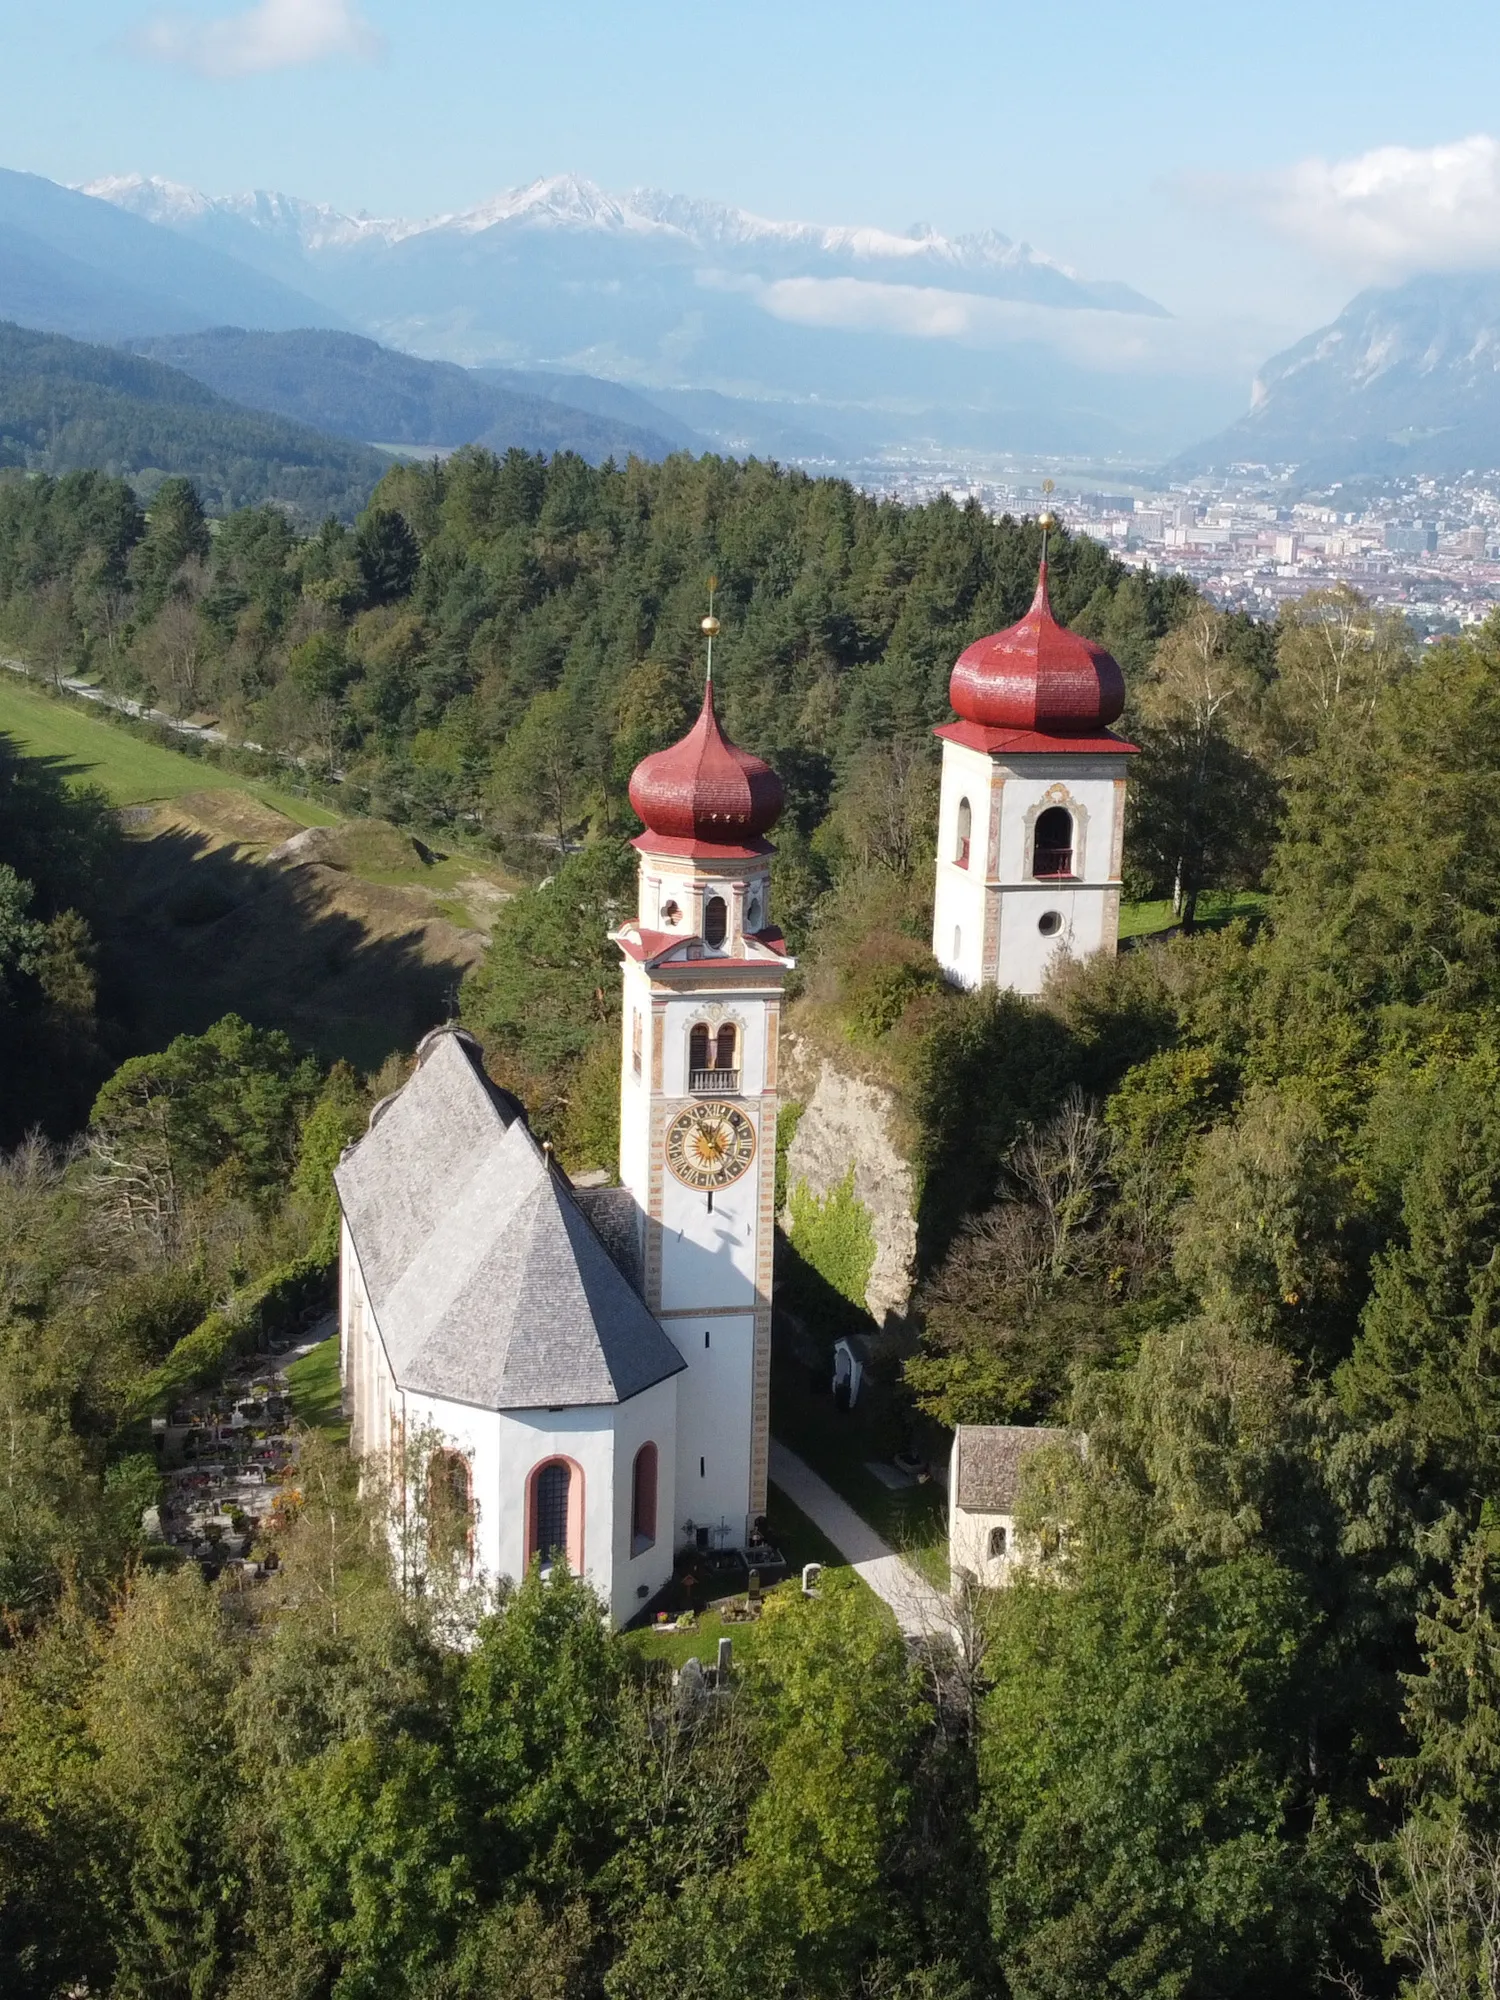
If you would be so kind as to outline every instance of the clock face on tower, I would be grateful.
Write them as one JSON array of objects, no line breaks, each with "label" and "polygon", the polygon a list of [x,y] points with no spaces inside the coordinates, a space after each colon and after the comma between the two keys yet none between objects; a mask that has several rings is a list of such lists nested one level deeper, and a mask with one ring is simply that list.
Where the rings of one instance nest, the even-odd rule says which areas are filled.
[{"label": "clock face on tower", "polygon": [[737,1106],[720,1102],[705,1102],[688,1107],[674,1118],[666,1131],[665,1158],[671,1173],[685,1185],[699,1190],[725,1187],[742,1176],[755,1158],[756,1138],[753,1124]]}]

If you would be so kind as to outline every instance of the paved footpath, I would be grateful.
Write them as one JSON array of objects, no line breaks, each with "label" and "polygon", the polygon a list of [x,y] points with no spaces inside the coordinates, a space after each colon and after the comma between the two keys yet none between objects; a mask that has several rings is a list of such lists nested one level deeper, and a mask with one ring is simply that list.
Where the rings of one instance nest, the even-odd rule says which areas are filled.
[{"label": "paved footpath", "polygon": [[817,1526],[873,1591],[890,1606],[904,1634],[910,1637],[929,1637],[950,1631],[951,1616],[946,1598],[888,1545],[821,1477],[786,1447],[773,1439],[770,1444],[769,1475],[771,1482]]}]

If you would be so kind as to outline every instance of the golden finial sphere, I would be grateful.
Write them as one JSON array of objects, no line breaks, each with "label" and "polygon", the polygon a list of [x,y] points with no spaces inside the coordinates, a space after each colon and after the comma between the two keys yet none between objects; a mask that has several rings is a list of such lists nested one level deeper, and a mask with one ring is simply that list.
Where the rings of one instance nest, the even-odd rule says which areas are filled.
[{"label": "golden finial sphere", "polygon": [[1037,525],[1045,531],[1049,531],[1056,526],[1055,516],[1049,511],[1044,511],[1037,516]]},{"label": "golden finial sphere", "polygon": [[701,620],[701,631],[707,636],[711,638],[717,635],[720,630],[720,621],[710,613]]}]

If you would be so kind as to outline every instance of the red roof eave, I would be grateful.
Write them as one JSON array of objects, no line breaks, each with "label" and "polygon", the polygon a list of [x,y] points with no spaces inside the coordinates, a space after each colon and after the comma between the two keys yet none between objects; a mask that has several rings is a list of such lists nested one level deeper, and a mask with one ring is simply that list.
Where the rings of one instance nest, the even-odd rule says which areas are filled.
[{"label": "red roof eave", "polygon": [[990,755],[1086,754],[1138,755],[1138,746],[1108,731],[1087,735],[1066,735],[981,724],[965,720],[935,726],[934,735]]},{"label": "red roof eave", "polygon": [[757,837],[747,844],[724,844],[699,840],[690,837],[655,834],[648,829],[634,838],[631,844],[640,852],[693,860],[708,860],[741,861],[761,858],[775,852],[773,845],[763,838]]}]

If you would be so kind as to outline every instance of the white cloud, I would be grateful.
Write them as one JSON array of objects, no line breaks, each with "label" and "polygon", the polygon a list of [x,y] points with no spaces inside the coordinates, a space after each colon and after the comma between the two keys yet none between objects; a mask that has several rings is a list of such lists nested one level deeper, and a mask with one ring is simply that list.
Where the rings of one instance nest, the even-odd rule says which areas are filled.
[{"label": "white cloud", "polygon": [[1073,364],[1111,374],[1152,374],[1175,371],[1212,376],[1251,372],[1265,354],[1261,329],[1092,309],[1073,309],[991,297],[944,288],[871,281],[851,277],[766,279],[700,270],[697,281],[706,288],[747,292],[772,317],[802,326],[887,334],[992,349],[1024,344],[1047,347]]},{"label": "white cloud", "polygon": [[304,65],[335,57],[372,58],[381,51],[381,39],[356,11],[353,0],[259,0],[236,14],[205,20],[177,12],[156,15],[139,29],[135,44],[145,53],[164,61],[179,63],[211,77],[230,78]]},{"label": "white cloud", "polygon": [[1199,181],[1194,190],[1211,201],[1249,211],[1274,231],[1367,278],[1398,278],[1420,271],[1491,268],[1500,265],[1500,140],[1483,133],[1425,150],[1388,145],[1345,160],[1308,159],[1272,175]]}]

